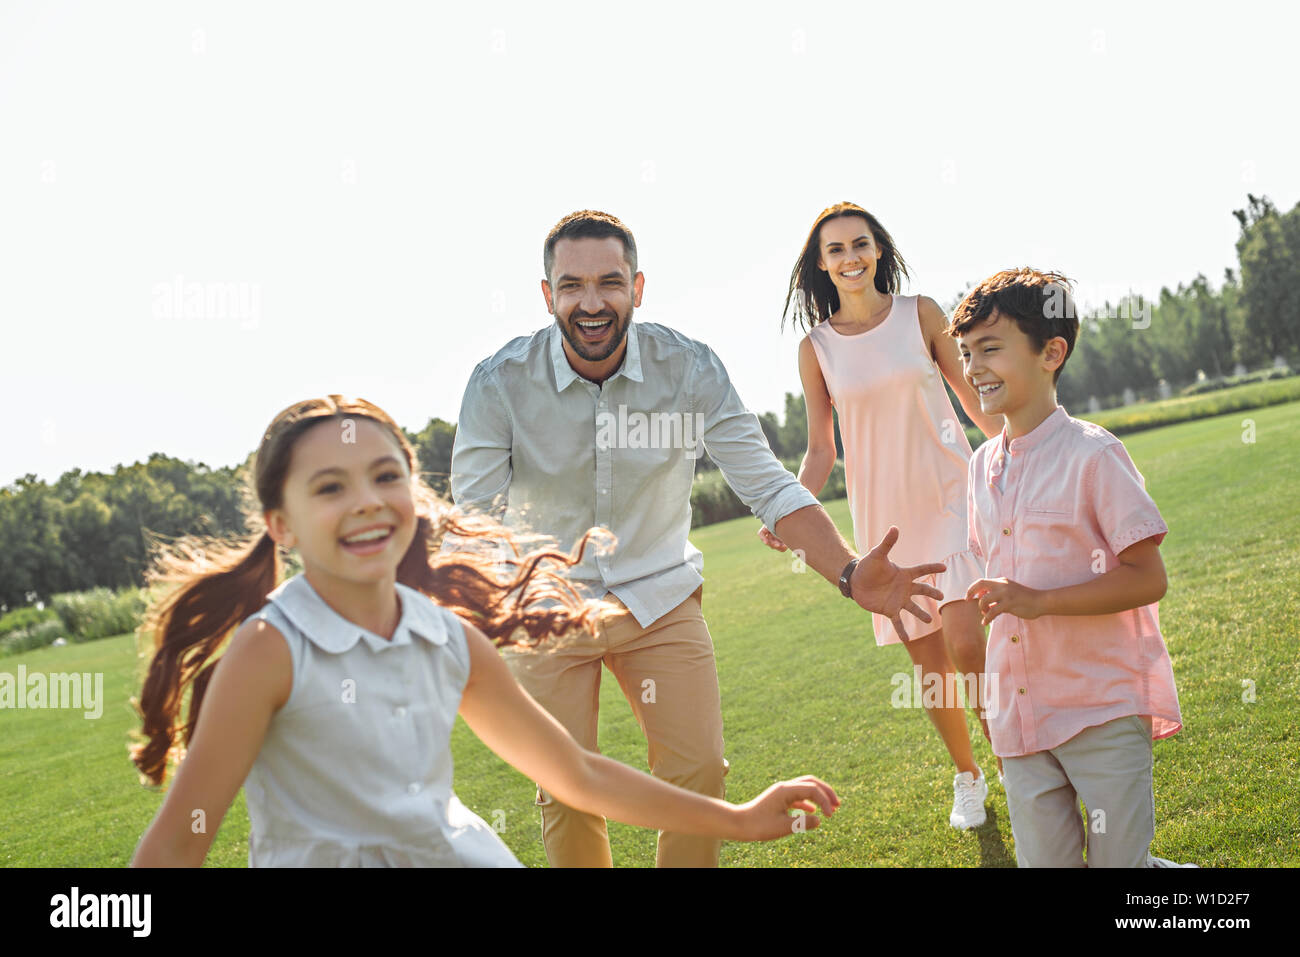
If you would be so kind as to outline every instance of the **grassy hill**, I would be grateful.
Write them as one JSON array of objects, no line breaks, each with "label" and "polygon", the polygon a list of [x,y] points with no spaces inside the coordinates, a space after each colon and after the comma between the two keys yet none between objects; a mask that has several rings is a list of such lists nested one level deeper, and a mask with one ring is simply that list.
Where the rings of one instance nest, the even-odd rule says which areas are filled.
[{"label": "grassy hill", "polygon": [[[1155,746],[1157,829],[1154,854],[1219,867],[1300,865],[1300,796],[1294,781],[1300,719],[1300,674],[1295,665],[1300,623],[1295,583],[1300,577],[1300,499],[1293,493],[1300,468],[1300,402],[1143,431],[1126,442],[1171,530],[1162,548],[1171,586],[1159,612],[1180,692],[1185,730]],[[748,800],[776,779],[812,772],[833,784],[845,802],[838,814],[815,832],[765,845],[724,845],[724,866],[1015,866],[1010,824],[987,744],[971,722],[977,757],[990,776],[989,824],[964,834],[947,826],[953,769],[923,712],[891,708],[892,674],[911,671],[902,647],[876,648],[868,618],[812,572],[794,573],[790,557],[769,551],[756,540],[757,520],[743,519],[698,529],[691,536],[707,557],[704,608],[718,654],[732,801]],[[126,754],[127,732],[135,725],[128,698],[138,692],[141,665],[131,635],[5,658],[0,670],[103,672],[107,705],[98,721],[67,711],[0,711],[0,860],[3,866],[125,865],[161,799],[139,785]],[[502,837],[526,865],[545,864],[532,784],[490,754],[459,721],[453,737],[457,794],[486,820],[504,821]],[[601,751],[636,767],[645,767],[645,743],[616,684],[608,674],[602,685]],[[243,867],[247,859],[248,820],[241,793],[216,839],[208,864]],[[654,832],[610,824],[616,865],[652,866]],[[829,510],[849,538],[848,505],[839,500]]]}]

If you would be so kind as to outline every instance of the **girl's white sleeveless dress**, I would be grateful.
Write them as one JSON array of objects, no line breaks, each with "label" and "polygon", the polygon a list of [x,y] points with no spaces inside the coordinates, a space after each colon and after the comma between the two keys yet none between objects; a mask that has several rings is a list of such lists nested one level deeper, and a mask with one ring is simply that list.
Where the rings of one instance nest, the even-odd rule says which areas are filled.
[{"label": "girl's white sleeveless dress", "polygon": [[275,716],[244,786],[250,820],[249,866],[521,866],[491,827],[463,806],[452,791],[453,767],[449,739],[470,668],[468,646],[460,619],[412,588],[397,584],[402,617],[390,641],[344,619],[317,594],[303,574],[286,581],[268,596],[270,602],[254,616],[276,626],[287,641],[293,660],[293,691]]},{"label": "girl's white sleeveless dress", "polygon": [[[840,334],[825,321],[813,327],[809,335],[837,415],[844,448],[847,495],[853,520],[855,543],[860,554],[875,546],[893,524],[901,534],[889,557],[898,566],[944,561],[947,572],[922,580],[942,590],[943,602],[918,597],[914,601],[934,619],[927,625],[905,612],[902,617],[910,639],[931,633],[942,627],[941,603],[964,599],[968,586],[983,576],[979,560],[969,551],[967,513],[967,470],[972,451],[947,394],[941,372],[929,352],[919,324],[916,296],[894,296],[889,313],[876,327],[855,335]],[[900,642],[888,617],[872,614],[877,645]]]}]

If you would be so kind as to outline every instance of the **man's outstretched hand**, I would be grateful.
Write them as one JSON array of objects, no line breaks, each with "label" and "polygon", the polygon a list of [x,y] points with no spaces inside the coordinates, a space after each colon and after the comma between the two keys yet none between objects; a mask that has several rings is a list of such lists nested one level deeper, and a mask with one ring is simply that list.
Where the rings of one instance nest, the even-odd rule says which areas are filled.
[{"label": "man's outstretched hand", "polygon": [[908,641],[908,635],[900,615],[905,610],[926,624],[933,619],[912,600],[914,596],[924,596],[941,600],[944,594],[934,587],[918,582],[914,579],[943,572],[947,568],[941,562],[899,568],[887,555],[898,539],[900,530],[892,525],[879,544],[861,558],[854,570],[850,583],[853,598],[863,609],[889,617],[901,640]]},{"label": "man's outstretched hand", "polygon": [[[941,562],[900,568],[888,559],[889,552],[899,538],[899,528],[891,527],[877,546],[858,560],[850,582],[851,595],[861,607],[889,618],[901,640],[908,640],[901,616],[905,610],[924,623],[932,622],[931,616],[923,612],[912,599],[921,596],[942,599],[943,595],[937,588],[914,581],[919,577],[941,573],[947,569]],[[806,567],[812,568],[838,588],[840,575],[854,555],[821,505],[816,504],[797,509],[778,520],[774,529],[761,529],[759,537],[769,547],[781,551],[791,548]]]}]

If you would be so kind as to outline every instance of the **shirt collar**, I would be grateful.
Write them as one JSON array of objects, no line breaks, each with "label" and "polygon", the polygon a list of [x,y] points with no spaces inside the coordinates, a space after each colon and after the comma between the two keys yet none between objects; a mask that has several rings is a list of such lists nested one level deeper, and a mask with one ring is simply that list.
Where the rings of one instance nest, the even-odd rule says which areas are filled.
[{"label": "shirt collar", "polygon": [[1012,454],[1025,451],[1041,443],[1061,427],[1065,425],[1068,415],[1062,406],[1058,404],[1054,410],[1037,426],[1030,433],[1016,438],[1007,440],[1005,426],[1003,431],[1004,443]]},{"label": "shirt collar", "polygon": [[1058,404],[1052,413],[1048,416],[1028,434],[1009,440],[1005,425],[994,451],[989,460],[987,479],[989,485],[995,485],[997,477],[1003,472],[1007,454],[1019,454],[1039,444],[1049,437],[1066,422],[1068,415],[1062,406]]},{"label": "shirt collar", "polygon": [[[563,338],[556,321],[550,328],[550,353],[556,382],[557,392],[562,392],[570,385],[581,378],[572,368],[563,350]],[[644,382],[643,377],[636,321],[629,322],[626,338],[626,352],[620,367],[611,375],[610,380],[621,375],[637,382]]]},{"label": "shirt collar", "polygon": [[268,597],[304,636],[324,651],[335,654],[347,652],[360,640],[364,640],[372,651],[413,643],[413,638],[419,637],[435,645],[445,645],[448,638],[445,622],[432,601],[421,593],[398,582],[396,586],[401,607],[401,616],[391,641],[345,619],[322,599],[302,573],[280,584]]}]

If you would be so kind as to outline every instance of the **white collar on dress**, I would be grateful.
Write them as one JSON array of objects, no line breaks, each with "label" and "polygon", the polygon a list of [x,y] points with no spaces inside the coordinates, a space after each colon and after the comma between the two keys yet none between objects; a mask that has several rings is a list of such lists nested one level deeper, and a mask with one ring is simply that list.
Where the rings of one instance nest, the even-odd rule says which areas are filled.
[{"label": "white collar on dress", "polygon": [[446,622],[434,602],[418,591],[400,583],[396,585],[401,608],[401,616],[391,642],[343,617],[323,600],[311,585],[304,574],[299,574],[283,583],[268,595],[268,600],[274,603],[303,635],[324,651],[338,655],[349,650],[360,640],[364,640],[372,651],[412,643],[412,637],[420,637],[436,645],[445,645],[448,640]]}]

